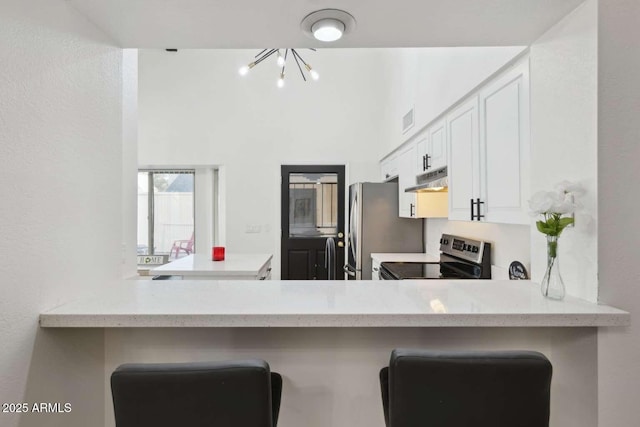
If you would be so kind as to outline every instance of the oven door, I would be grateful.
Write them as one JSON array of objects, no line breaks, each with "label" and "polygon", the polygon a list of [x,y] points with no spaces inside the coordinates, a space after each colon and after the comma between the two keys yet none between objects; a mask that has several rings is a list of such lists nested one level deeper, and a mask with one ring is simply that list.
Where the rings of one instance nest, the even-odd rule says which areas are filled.
[{"label": "oven door", "polygon": [[379,279],[382,280],[398,280],[398,278],[393,275],[383,266],[382,265],[379,269]]}]

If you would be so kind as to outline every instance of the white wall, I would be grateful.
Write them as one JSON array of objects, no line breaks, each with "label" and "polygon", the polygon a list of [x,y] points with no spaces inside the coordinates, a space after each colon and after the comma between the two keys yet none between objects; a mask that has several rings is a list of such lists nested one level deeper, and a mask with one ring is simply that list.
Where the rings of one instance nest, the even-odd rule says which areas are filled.
[{"label": "white wall", "polygon": [[78,330],[41,330],[38,326],[39,313],[76,298],[90,295],[121,276],[122,168],[122,51],[89,22],[60,0],[4,0],[0,4],[0,179],[2,183],[0,213],[2,244],[0,248],[0,344],[0,402],[70,402],[72,413],[51,415],[34,414],[22,415],[0,413],[0,425],[8,427],[50,426],[81,427],[100,424],[104,416],[104,331]]},{"label": "white wall", "polygon": [[631,326],[627,328],[600,329],[598,340],[599,425],[603,427],[612,426],[636,426],[640,417],[638,398],[640,394],[640,288],[637,262],[637,247],[640,240],[640,230],[637,212],[640,208],[638,185],[640,181],[640,168],[637,163],[640,158],[640,54],[640,3],[636,0],[600,0],[598,8],[598,170],[598,212],[599,298],[601,302],[619,307],[631,312]]},{"label": "white wall", "polygon": [[[327,49],[314,52],[303,50],[301,55],[321,74],[320,81],[303,83],[297,69],[288,69],[285,89],[276,88],[278,72],[274,59],[261,64],[243,78],[237,72],[238,68],[249,61],[258,52],[253,50],[180,50],[177,54],[157,50],[141,50],[139,61],[139,163],[146,165],[223,165],[223,207],[226,220],[225,241],[228,252],[253,253],[259,252],[274,253],[274,278],[279,278],[280,212],[280,164],[348,164],[348,182],[374,180],[378,178],[378,154],[384,138],[381,123],[383,119],[382,74],[377,71],[383,54],[379,50]],[[245,233],[247,225],[260,225],[261,233]]]},{"label": "white wall", "polygon": [[[580,182],[586,189],[586,194],[579,199],[583,207],[576,217],[576,226],[565,230],[559,242],[561,271],[568,294],[597,302],[598,274],[597,202],[598,198],[597,174],[597,0],[588,0],[532,44],[530,51],[531,65],[531,148],[532,164],[531,194],[541,190],[552,190],[555,184],[564,180]],[[546,264],[546,240],[532,221],[531,234],[532,278],[537,281],[542,280]]]},{"label": "white wall", "polygon": [[123,277],[133,277],[137,275],[137,171],[138,131],[138,53],[137,49],[123,49],[122,77],[122,90],[123,94],[122,105],[122,223],[122,247]]}]

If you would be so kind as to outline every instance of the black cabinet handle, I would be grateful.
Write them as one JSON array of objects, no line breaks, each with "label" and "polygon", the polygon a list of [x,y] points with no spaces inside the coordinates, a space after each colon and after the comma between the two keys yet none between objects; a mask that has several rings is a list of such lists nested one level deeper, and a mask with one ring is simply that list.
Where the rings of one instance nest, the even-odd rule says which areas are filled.
[{"label": "black cabinet handle", "polygon": [[388,174],[389,173],[385,174],[385,178],[387,179],[391,176]]},{"label": "black cabinet handle", "polygon": [[426,171],[427,169],[427,160],[426,155],[424,155],[422,156],[423,164],[423,171]]},{"label": "black cabinet handle", "polygon": [[479,222],[481,219],[482,218],[485,216],[480,213],[480,205],[485,203],[479,199],[481,198],[477,198],[476,200],[477,210],[476,218]]},{"label": "black cabinet handle", "polygon": [[426,170],[427,170],[432,166],[429,163],[430,158],[431,160],[431,155],[430,157],[427,153],[427,155],[425,155],[426,159]]},{"label": "black cabinet handle", "polygon": [[[482,217],[483,218],[486,216],[482,214],[480,212],[480,205],[485,203],[479,199],[481,198],[477,198],[475,202],[473,199],[470,199],[471,219],[472,222],[475,218],[475,220],[480,221]],[[474,211],[474,205],[477,206],[477,215]]]},{"label": "black cabinet handle", "polygon": [[410,216],[413,217],[414,215],[414,209],[415,207],[413,203],[411,203],[410,206]]}]

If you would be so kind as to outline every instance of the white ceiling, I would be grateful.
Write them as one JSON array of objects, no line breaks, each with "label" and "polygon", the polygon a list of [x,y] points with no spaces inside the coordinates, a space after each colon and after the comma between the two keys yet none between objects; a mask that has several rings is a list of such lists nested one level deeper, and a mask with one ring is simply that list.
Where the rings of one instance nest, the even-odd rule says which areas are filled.
[{"label": "white ceiling", "polygon": [[354,32],[330,47],[387,47],[486,46],[528,45],[564,16],[580,4],[583,0],[327,0],[65,0],[119,42],[122,47],[138,48],[238,48],[285,47],[320,47],[327,46],[306,37],[300,29],[300,22],[310,12],[326,8],[338,8],[348,11],[356,18],[357,26]]}]

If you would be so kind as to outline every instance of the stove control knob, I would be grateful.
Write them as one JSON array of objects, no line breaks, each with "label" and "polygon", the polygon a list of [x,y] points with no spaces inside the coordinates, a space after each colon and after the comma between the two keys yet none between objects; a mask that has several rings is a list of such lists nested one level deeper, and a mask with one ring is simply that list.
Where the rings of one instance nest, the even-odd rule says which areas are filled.
[{"label": "stove control knob", "polygon": [[472,252],[474,253],[478,253],[479,251],[479,247],[477,246],[473,246],[472,248]]},{"label": "stove control knob", "polygon": [[439,242],[441,243],[439,244],[443,244],[444,240],[444,239],[441,238]]}]

